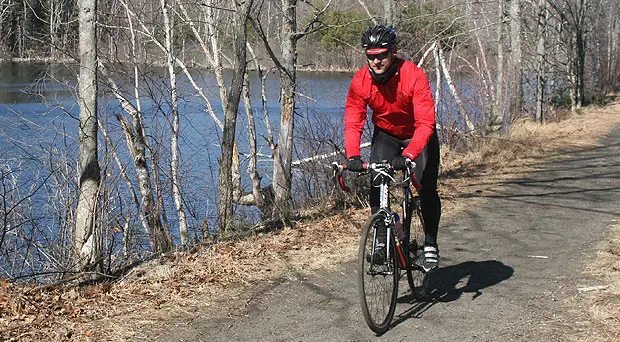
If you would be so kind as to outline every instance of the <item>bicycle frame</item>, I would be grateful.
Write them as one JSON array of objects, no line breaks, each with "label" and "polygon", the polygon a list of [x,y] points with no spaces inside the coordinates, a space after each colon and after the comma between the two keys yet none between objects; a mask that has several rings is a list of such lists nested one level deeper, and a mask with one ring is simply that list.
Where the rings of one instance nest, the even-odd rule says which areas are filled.
[{"label": "bicycle frame", "polygon": [[[389,201],[389,191],[390,183],[394,186],[403,187],[403,198],[401,206],[403,223],[407,230],[405,233],[408,240],[410,234],[409,229],[410,212],[414,211],[409,209],[411,205],[415,205],[415,203],[409,203],[410,189],[411,184],[415,189],[422,189],[414,176],[415,162],[409,161],[405,172],[405,176],[403,182],[397,183],[391,173],[394,170],[390,164],[386,162],[364,164],[364,170],[372,170],[376,172],[375,178],[381,176],[381,182],[379,186],[380,198],[380,208],[378,212],[384,216],[387,237],[386,246],[387,257],[390,258],[393,249],[391,243],[395,244],[394,249],[397,253],[397,259],[401,269],[410,269],[411,267],[408,254],[403,249],[393,231],[394,227],[394,217],[390,208]],[[351,191],[345,184],[342,178],[342,171],[346,169],[346,165],[340,165],[334,162],[332,165],[340,187],[346,192]],[[375,230],[373,238],[373,249],[377,240]]]},{"label": "bicycle frame", "polygon": [[[423,272],[414,265],[419,249],[416,240],[411,239],[411,226],[413,213],[418,214],[419,207],[417,197],[412,198],[410,186],[420,189],[413,172],[416,163],[408,161],[404,179],[400,184],[394,179],[392,166],[388,162],[364,164],[363,169],[373,171],[373,184],[377,184],[378,176],[380,181],[378,185],[373,185],[379,188],[379,210],[369,218],[362,229],[358,255],[358,288],[361,298],[360,302],[363,315],[369,328],[380,335],[389,329],[395,311],[398,294],[398,286],[402,275],[401,271],[405,271],[409,285],[413,294],[425,294],[426,282],[427,278]],[[404,243],[401,242],[395,231],[395,219],[390,208],[390,187],[401,187],[403,192],[402,209]],[[346,193],[350,189],[345,185],[342,176],[342,172],[347,166],[333,163],[333,170],[340,186]],[[383,234],[381,225],[385,225],[386,233],[385,246],[378,246],[378,234]],[[412,247],[414,254],[409,252]],[[420,279],[419,272],[423,273]]]}]

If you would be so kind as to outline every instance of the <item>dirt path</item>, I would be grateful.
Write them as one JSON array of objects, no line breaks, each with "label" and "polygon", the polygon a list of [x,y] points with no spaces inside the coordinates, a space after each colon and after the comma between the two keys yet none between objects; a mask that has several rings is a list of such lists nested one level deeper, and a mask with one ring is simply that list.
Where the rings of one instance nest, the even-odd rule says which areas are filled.
[{"label": "dirt path", "polygon": [[[586,147],[533,163],[531,170],[514,175],[508,180],[479,179],[468,185],[480,190],[473,197],[460,199],[468,202],[468,208],[455,217],[445,217],[442,222],[440,236],[443,267],[434,274],[431,282],[432,296],[427,302],[414,302],[406,290],[406,282],[401,282],[401,293],[393,327],[378,339],[388,341],[545,341],[573,338],[580,335],[580,308],[571,301],[579,296],[579,288],[597,284],[581,273],[591,260],[609,225],[620,213],[620,126],[604,139],[602,147]],[[359,306],[354,265],[350,261],[334,272],[326,272],[310,276],[299,275],[297,279],[264,285],[253,294],[235,300],[238,307],[233,313],[206,317],[197,314],[191,322],[171,323],[157,339],[161,341],[354,341],[377,340],[375,335],[365,325]]]}]

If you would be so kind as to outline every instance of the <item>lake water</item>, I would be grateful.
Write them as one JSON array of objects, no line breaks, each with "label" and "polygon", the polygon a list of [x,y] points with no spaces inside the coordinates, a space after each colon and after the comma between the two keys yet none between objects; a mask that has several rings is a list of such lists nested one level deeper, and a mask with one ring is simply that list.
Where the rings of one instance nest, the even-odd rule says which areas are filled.
[{"label": "lake water", "polygon": [[[75,204],[78,147],[77,132],[79,109],[76,103],[76,73],[74,67],[60,64],[25,63],[0,63],[0,197],[9,204],[8,209],[12,221],[4,226],[10,231],[12,253],[5,249],[6,254],[0,254],[0,269],[7,275],[29,274],[28,268],[43,264],[56,270],[55,260],[65,260],[67,236],[57,233],[72,224],[74,218],[64,216]],[[217,184],[220,130],[205,111],[206,105],[180,71],[178,77],[181,123],[180,140],[182,188],[190,229],[199,236],[207,224],[209,230],[216,222]],[[294,160],[335,151],[342,146],[343,114],[345,100],[352,74],[328,72],[299,72],[295,125]],[[106,191],[101,225],[105,227],[140,227],[139,221],[125,181],[119,175],[119,168],[111,153],[114,149],[133,181],[133,163],[128,153],[127,143],[115,115],[127,115],[106,87],[101,87],[99,101],[99,120],[111,138],[111,144],[106,144],[100,135],[100,163]],[[151,149],[148,154],[158,156],[159,164],[149,166],[157,171],[162,187],[166,213],[173,235],[178,236],[174,207],[170,194],[169,169],[170,127],[168,85],[164,70],[148,69],[141,71],[140,98],[146,131]],[[296,198],[302,202],[328,192],[332,187],[327,176],[314,177],[316,173],[306,172],[306,168],[325,169],[326,160],[295,169],[293,185]],[[258,167],[263,177],[263,186],[270,184],[271,170],[270,151],[265,141],[266,132],[257,76],[252,74],[251,82],[253,110],[255,114],[260,158]],[[273,72],[267,79],[268,107],[273,134],[277,138],[279,122],[279,78]],[[192,74],[207,95],[214,110],[222,118],[219,91],[212,73],[206,71]],[[237,127],[237,138],[242,156],[242,186],[249,191],[249,180],[245,173],[247,148],[247,122],[242,104]],[[450,100],[439,105],[438,115],[441,125],[453,126],[444,120],[451,118],[458,123],[454,102]],[[237,206],[236,213],[239,220],[251,223],[258,220],[257,209]],[[118,85],[127,92],[135,104],[131,79],[125,78],[119,69],[113,76]],[[112,229],[105,231],[111,241],[107,249],[118,251],[121,230]],[[460,83],[463,99],[475,102],[478,96],[476,90],[464,83]],[[138,234],[136,246],[144,246],[147,240],[144,235]]]},{"label": "lake water", "polygon": [[[77,89],[75,69],[67,65],[34,63],[0,63],[0,165],[15,176],[12,181],[19,183],[22,193],[27,193],[26,189],[36,189],[45,184],[30,200],[34,205],[50,210],[49,199],[55,196],[56,187],[63,187],[62,180],[49,176],[61,170],[74,181],[78,148],[77,139],[78,107],[75,102]],[[215,209],[217,189],[217,162],[219,155],[220,130],[205,112],[205,104],[195,91],[183,73],[178,72],[181,121],[180,142],[182,185],[191,225],[197,227],[205,220],[212,226],[215,220]],[[314,155],[336,151],[335,146],[342,146],[342,117],[346,95],[352,74],[329,72],[298,72],[298,95],[296,111],[294,160]],[[164,70],[150,69],[142,71],[140,99],[144,115],[144,122],[153,154],[157,154],[161,161],[157,166],[164,186],[169,187],[167,180],[169,160],[169,98],[166,94],[168,86]],[[128,154],[124,135],[114,115],[125,115],[119,102],[102,86],[99,104],[99,117],[124,165],[132,175],[133,164]],[[268,158],[271,152],[265,142],[266,126],[263,120],[257,75],[251,75],[252,104],[256,117],[260,158],[259,167],[263,175],[263,185],[270,184],[271,164]],[[110,146],[104,145],[101,136],[100,157],[106,181],[118,188],[125,206],[131,205],[124,182],[118,175],[118,166],[110,157]],[[276,139],[279,122],[279,78],[273,73],[267,78],[268,108]],[[211,105],[222,119],[218,86],[210,71],[192,74],[209,98]],[[296,171],[296,183],[301,197],[310,197],[329,187],[323,180],[309,180],[302,171]],[[244,112],[240,110],[237,133],[241,154],[247,153],[247,124]],[[120,71],[114,77],[119,86],[133,96],[131,80],[121,76]],[[256,218],[255,210],[238,207],[238,214],[253,222]],[[440,118],[449,117],[454,110],[454,104],[443,104],[440,109]],[[172,201],[168,200],[167,212],[173,228],[175,219]],[[243,186],[249,191],[248,180],[244,171],[247,161],[242,159]],[[475,95],[471,88],[461,84],[465,97]],[[117,202],[112,210],[120,210]]]},{"label": "lake water", "polygon": [[[75,69],[65,65],[33,63],[0,63],[0,161],[19,163],[24,169],[30,164],[37,169],[51,151],[66,153],[69,160],[74,161],[77,155],[77,126],[79,109],[75,102],[77,89]],[[334,144],[342,146],[342,117],[346,95],[352,74],[329,72],[298,72],[298,90],[299,95],[296,110],[295,159],[299,159],[318,153],[334,151]],[[194,189],[209,189],[212,195],[219,152],[220,131],[205,111],[205,103],[199,98],[183,73],[178,72],[181,120],[180,143],[182,163],[186,183]],[[164,70],[150,69],[142,71],[141,93],[140,97],[147,133],[153,147],[164,159],[168,157],[169,135],[169,97],[165,94],[168,87]],[[123,135],[115,115],[125,115],[119,103],[106,89],[101,87],[99,118],[127,166],[131,168]],[[251,75],[252,103],[256,118],[260,153],[264,155],[272,154],[265,142],[266,126],[263,120],[257,75]],[[271,73],[267,79],[268,109],[276,138],[279,122],[279,81],[276,73]],[[222,119],[219,91],[211,72],[205,71],[193,75],[209,98],[211,105]],[[240,110],[237,133],[241,153],[247,152],[247,129],[245,114]],[[454,117],[454,105],[443,103],[439,110],[440,118]],[[131,80],[115,75],[115,81],[133,97]],[[462,82],[459,86],[465,99],[476,96],[471,88]],[[265,173],[267,182],[270,174],[269,163],[265,161],[261,165]]]},{"label": "lake water", "polygon": [[[78,152],[77,131],[79,109],[76,103],[76,74],[73,68],[59,64],[23,63],[0,63],[0,162],[6,172],[12,172],[24,193],[46,182],[58,185],[59,180],[48,176],[62,166],[68,174],[75,173]],[[181,117],[180,147],[184,194],[192,226],[200,225],[204,218],[212,225],[215,219],[217,175],[217,162],[219,155],[220,130],[205,112],[205,106],[183,74],[178,73]],[[341,138],[342,115],[351,73],[310,73],[300,72],[298,76],[298,101],[296,113],[296,132],[300,140],[296,147],[296,159],[324,150],[323,145],[330,151],[334,150],[332,140]],[[164,70],[151,69],[144,72],[146,82],[142,82],[140,99],[143,110],[146,130],[153,153],[158,154],[162,160],[159,167],[163,184],[169,186],[167,181],[169,158],[169,100],[166,95],[167,83]],[[123,163],[132,175],[133,164],[128,154],[125,139],[115,115],[125,115],[119,103],[105,88],[100,88],[99,117]],[[272,154],[265,142],[266,126],[263,119],[257,76],[252,75],[252,103],[256,118],[260,154],[267,156]],[[268,106],[271,124],[276,138],[279,124],[279,81],[276,73],[272,73],[267,80]],[[211,72],[193,74],[209,98],[210,104],[222,119],[218,87]],[[120,188],[127,187],[118,176],[118,166],[110,157],[110,147],[104,145],[100,136],[100,158],[106,181],[115,183]],[[238,121],[238,138],[241,154],[247,154],[247,121],[244,113],[241,109]],[[54,190],[45,186],[32,197],[32,205],[48,208],[51,197],[55,196]],[[268,185],[271,174],[271,165],[266,157],[261,157],[260,168],[264,174],[264,185]],[[131,86],[131,80],[115,76],[115,80],[123,89]],[[250,221],[255,211],[239,208],[239,213]],[[166,210],[174,228],[174,216],[172,201]],[[246,174],[242,169],[245,188],[249,190]],[[242,168],[247,164],[243,159]]]}]

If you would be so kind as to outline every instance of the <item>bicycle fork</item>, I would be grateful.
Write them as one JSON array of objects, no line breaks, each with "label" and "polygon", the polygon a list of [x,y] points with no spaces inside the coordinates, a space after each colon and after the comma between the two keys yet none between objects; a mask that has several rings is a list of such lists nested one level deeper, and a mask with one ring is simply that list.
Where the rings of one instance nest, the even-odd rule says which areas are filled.
[{"label": "bicycle fork", "polygon": [[[387,260],[390,260],[391,254],[392,249],[390,248],[393,240],[395,244],[396,258],[401,269],[407,269],[407,264],[403,249],[399,240],[394,234],[392,230],[394,227],[394,218],[393,214],[389,211],[389,197],[388,184],[383,181],[380,185],[380,208],[384,208],[385,213],[386,239],[386,252]],[[376,241],[376,229],[375,232],[375,237],[374,241]]]}]

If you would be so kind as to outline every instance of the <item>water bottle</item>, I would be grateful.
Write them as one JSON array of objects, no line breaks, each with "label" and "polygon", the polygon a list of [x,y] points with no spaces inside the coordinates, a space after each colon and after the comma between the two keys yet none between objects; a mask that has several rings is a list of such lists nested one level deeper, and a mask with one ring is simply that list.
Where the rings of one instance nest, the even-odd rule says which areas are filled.
[{"label": "water bottle", "polygon": [[397,236],[399,241],[403,241],[404,239],[404,234],[402,226],[402,223],[399,216],[396,212],[393,212],[394,220],[394,227],[396,235]]}]

